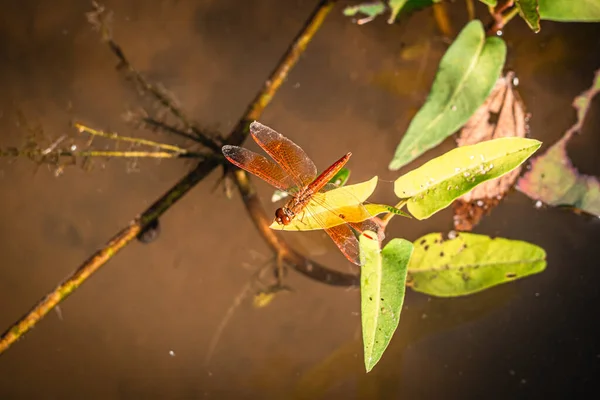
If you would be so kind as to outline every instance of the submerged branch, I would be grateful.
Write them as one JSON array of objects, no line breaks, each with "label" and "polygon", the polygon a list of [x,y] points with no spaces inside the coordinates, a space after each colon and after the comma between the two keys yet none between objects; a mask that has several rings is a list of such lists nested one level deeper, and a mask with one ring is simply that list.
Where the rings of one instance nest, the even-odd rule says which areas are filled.
[{"label": "submerged branch", "polygon": [[[137,218],[133,219],[127,228],[120,232],[100,250],[80,266],[77,270],[52,292],[46,296],[28,313],[2,334],[0,342],[0,355],[28,331],[51,310],[69,295],[120,250],[136,238],[138,234],[176,203],[199,182],[220,165],[220,161],[216,157],[200,162],[198,166],[184,177]],[[333,6],[336,0],[321,0],[277,66],[238,122],[227,139],[228,144],[239,145],[247,137],[249,122],[259,118],[316,32]],[[124,63],[140,83],[148,85],[128,62],[120,48],[103,29],[111,48],[117,57]],[[167,107],[173,107],[172,112],[184,122],[189,121],[162,93],[150,85],[145,88],[159,99],[164,99]],[[302,267],[308,272],[314,268],[314,264],[302,264],[305,260],[294,252],[289,252],[291,264]],[[220,155],[220,147],[210,140],[205,140],[207,146]],[[322,276],[324,282],[329,283],[327,276],[321,272],[313,276]]]},{"label": "submerged branch", "polygon": [[102,38],[108,45],[110,49],[119,61],[119,68],[125,70],[142,91],[148,93],[153,97],[174,116],[183,123],[186,129],[194,134],[194,140],[214,151],[219,151],[221,146],[212,138],[207,136],[197,128],[190,118],[175,103],[162,89],[146,80],[139,71],[132,66],[122,49],[113,39],[109,24],[110,13],[105,13],[104,7],[94,2],[94,10],[87,15],[89,22],[102,34]]},{"label": "submerged branch", "polygon": [[272,219],[267,216],[245,171],[237,169],[233,175],[247,210],[260,234],[272,250],[288,265],[292,267],[297,271],[312,279],[334,286],[357,286],[361,283],[358,275],[353,275],[331,270],[315,262],[308,259],[296,252],[283,240],[277,232],[269,228]]},{"label": "submerged branch", "polygon": [[238,122],[227,139],[227,144],[234,145],[238,145],[243,142],[249,132],[249,124],[260,117],[262,113],[286,78],[290,70],[296,63],[312,39],[335,4],[336,0],[321,0],[305,25],[294,39],[291,45],[287,50],[258,93],[254,100],[250,103],[243,116]]},{"label": "submerged branch", "polygon": [[111,239],[103,249],[97,252],[90,258],[68,278],[47,295],[20,320],[4,333],[0,342],[0,354],[6,350],[13,343],[29,330],[49,312],[74,291],[88,278],[110,259],[114,254],[127,245],[130,241],[134,239],[140,231],[141,226],[137,220],[133,220],[130,226],[120,232]]}]

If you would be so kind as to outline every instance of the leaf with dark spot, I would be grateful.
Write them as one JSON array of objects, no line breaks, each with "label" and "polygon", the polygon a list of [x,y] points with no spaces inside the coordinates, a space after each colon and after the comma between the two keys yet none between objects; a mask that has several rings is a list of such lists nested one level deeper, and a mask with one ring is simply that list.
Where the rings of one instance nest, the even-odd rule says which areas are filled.
[{"label": "leaf with dark spot", "polygon": [[407,267],[413,248],[413,244],[403,239],[392,239],[381,251],[379,241],[371,239],[363,233],[360,237],[360,251],[362,268],[361,273],[361,313],[365,368],[368,373],[379,361],[388,345],[398,325],[405,293]]},{"label": "leaf with dark spot", "polygon": [[[431,233],[418,240],[427,240],[431,245],[430,251],[426,251],[423,247],[415,246],[408,268],[408,284],[413,290],[438,297],[455,297],[475,293],[500,284],[541,272],[546,268],[546,254],[543,249],[535,245],[522,241],[499,238],[492,239],[488,236],[469,233],[464,233],[454,239],[450,239],[435,245],[435,240],[441,237],[442,233]],[[440,257],[442,251],[444,256]]]}]

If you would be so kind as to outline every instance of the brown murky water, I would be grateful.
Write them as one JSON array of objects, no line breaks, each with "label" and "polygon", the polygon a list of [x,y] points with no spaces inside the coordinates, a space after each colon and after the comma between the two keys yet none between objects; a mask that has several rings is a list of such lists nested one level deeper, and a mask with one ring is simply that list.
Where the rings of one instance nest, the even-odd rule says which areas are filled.
[{"label": "brown murky water", "polygon": [[[440,300],[409,292],[397,334],[379,366],[368,376],[363,373],[358,291],[332,288],[291,273],[286,281],[296,292],[282,295],[266,308],[254,309],[249,298],[238,308],[222,334],[209,363],[205,362],[212,337],[230,306],[257,269],[272,256],[247,217],[237,195],[229,202],[220,190],[212,191],[220,175],[215,171],[161,219],[162,237],[148,246],[134,242],[0,358],[0,399],[261,398],[359,399],[376,398],[527,398],[565,394],[580,399],[585,390],[599,392],[594,381],[600,371],[600,331],[595,322],[598,293],[600,220],[589,220],[561,210],[537,209],[522,194],[514,193],[478,227],[477,232],[531,241],[547,249],[549,264],[545,273],[467,298]],[[299,143],[321,168],[350,150],[353,182],[377,175],[390,182],[397,175],[385,169],[404,129],[424,99],[446,45],[438,35],[430,10],[418,13],[398,26],[388,26],[383,19],[359,28],[335,9],[261,120]],[[129,1],[106,2],[115,13],[114,34],[136,67],[171,90],[202,127],[226,132],[235,122],[316,3],[312,1]],[[46,166],[37,170],[27,159],[13,162],[0,160],[0,324],[4,330],[134,216],[175,183],[191,166],[180,161],[140,161],[138,172],[119,160],[96,164],[91,173],[72,168],[57,178]],[[18,111],[52,138],[75,133],[67,124],[74,118],[99,128],[166,141],[168,136],[137,131],[122,120],[122,113],[145,104],[114,70],[115,59],[85,21],[88,1],[24,1],[5,4],[0,15],[0,146],[21,145],[27,135],[16,125]],[[588,87],[600,62],[599,25],[544,23],[542,32],[534,36],[519,20],[505,32],[510,54],[508,64],[520,76],[520,92],[532,114],[532,136],[552,144],[573,121],[572,98]],[[576,165],[585,173],[599,175],[600,119],[596,103],[582,135],[574,139],[569,149]],[[297,248],[314,251],[316,260],[345,271],[350,267],[324,234],[288,234]],[[415,239],[424,233],[451,229],[451,215],[448,209],[425,222],[395,220],[387,235]],[[453,6],[455,31],[465,22],[465,9],[458,1]],[[377,200],[393,202],[392,185],[383,183]],[[443,153],[453,146],[451,139],[428,156]],[[257,182],[266,202],[272,189]]]}]

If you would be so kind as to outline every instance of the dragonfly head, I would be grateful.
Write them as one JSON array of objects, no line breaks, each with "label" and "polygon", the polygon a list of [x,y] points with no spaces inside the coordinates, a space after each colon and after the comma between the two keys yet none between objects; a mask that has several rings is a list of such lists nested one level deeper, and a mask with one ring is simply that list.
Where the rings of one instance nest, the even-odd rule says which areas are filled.
[{"label": "dragonfly head", "polygon": [[278,208],[275,213],[275,221],[281,225],[288,225],[291,221],[293,217],[293,214],[286,208]]}]

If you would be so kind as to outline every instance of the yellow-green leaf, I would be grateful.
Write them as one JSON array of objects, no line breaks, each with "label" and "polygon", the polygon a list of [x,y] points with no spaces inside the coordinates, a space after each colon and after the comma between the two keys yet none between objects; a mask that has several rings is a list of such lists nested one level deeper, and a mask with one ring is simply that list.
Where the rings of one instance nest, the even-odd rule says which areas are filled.
[{"label": "yellow-green leaf", "polygon": [[376,204],[371,203],[363,205],[371,216],[375,216],[384,213],[390,213],[410,218],[412,217],[410,215],[395,207],[383,204]]},{"label": "yellow-green leaf", "polygon": [[394,188],[395,193],[399,198],[407,199],[407,208],[416,219],[425,219],[449,205],[456,199],[483,182],[502,176],[517,167],[529,157],[541,146],[541,142],[532,139],[513,137],[508,137],[490,140],[473,145],[460,147],[432,160],[400,177],[395,181]]},{"label": "yellow-green leaf", "polygon": [[389,6],[391,10],[391,13],[387,23],[391,24],[394,23],[398,15],[408,0],[389,0]]},{"label": "yellow-green leaf", "polygon": [[475,19],[465,26],[443,57],[429,95],[425,103],[413,119],[396,150],[394,157],[389,166],[390,170],[397,170],[430,149],[436,146],[466,123],[471,116],[484,102],[489,95],[500,75],[506,55],[506,45],[499,37],[486,37],[482,23]]},{"label": "yellow-green leaf", "polygon": [[[281,225],[274,221],[269,227],[277,230],[296,231],[318,230],[340,225],[346,222],[361,222],[373,217],[362,204],[366,201],[376,188],[378,178],[376,176],[368,181],[357,184],[345,186],[328,191],[314,194],[313,198],[302,212],[295,217],[289,225]],[[345,218],[340,218],[341,214]]]},{"label": "yellow-green leaf", "polygon": [[380,253],[379,242],[376,238],[377,234],[367,231],[359,237],[362,268],[361,273],[361,313],[365,366],[367,373],[377,364],[388,345],[398,325],[405,293],[405,287],[407,268],[413,249],[413,244],[403,239],[392,239]]},{"label": "yellow-green leaf", "polygon": [[416,291],[439,297],[453,297],[471,294],[501,284],[541,272],[546,268],[546,253],[543,249],[527,242],[467,233],[456,233],[452,239],[444,239],[442,233],[432,233],[414,241],[415,248],[408,267],[408,286]]},{"label": "yellow-green leaf", "polygon": [[380,1],[374,2],[367,2],[352,6],[347,6],[343,11],[344,16],[354,16],[359,13],[366,15],[369,17],[373,18],[385,12],[386,7],[384,3]]},{"label": "yellow-green leaf", "polygon": [[542,19],[563,22],[600,22],[600,1],[596,0],[539,0],[539,12]]}]

